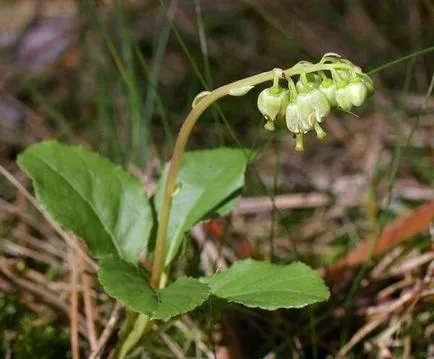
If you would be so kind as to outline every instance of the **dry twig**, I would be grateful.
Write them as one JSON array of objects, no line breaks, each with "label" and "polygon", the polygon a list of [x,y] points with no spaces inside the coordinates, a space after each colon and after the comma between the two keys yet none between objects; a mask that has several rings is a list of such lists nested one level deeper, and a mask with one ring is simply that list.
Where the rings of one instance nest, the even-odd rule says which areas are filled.
[{"label": "dry twig", "polygon": [[95,349],[89,357],[89,359],[99,359],[107,342],[112,334],[116,326],[122,312],[123,307],[120,303],[116,302],[115,306],[103,332],[98,340],[97,345]]},{"label": "dry twig", "polygon": [[272,211],[273,207],[282,210],[296,208],[306,208],[326,206],[330,203],[330,198],[326,194],[318,193],[310,193],[308,194],[297,194],[281,195],[275,196],[273,200],[266,196],[261,197],[243,198],[241,199],[239,207],[234,210],[235,213],[240,215]]},{"label": "dry twig", "polygon": [[78,294],[77,290],[78,274],[77,257],[78,253],[71,248],[70,255],[70,262],[71,284],[70,307],[71,346],[73,359],[79,359],[79,350],[78,327]]},{"label": "dry twig", "polygon": [[[85,262],[83,258],[81,258],[80,253],[78,253],[79,257],[78,259],[80,264],[81,279],[83,287],[83,297],[86,319],[87,331],[88,329],[90,347],[92,351],[95,351],[97,347],[97,335],[96,333],[95,322],[94,303],[92,299],[92,277],[86,270],[85,266]],[[86,251],[82,248],[84,253]],[[78,244],[81,245],[78,241],[77,239]]]}]

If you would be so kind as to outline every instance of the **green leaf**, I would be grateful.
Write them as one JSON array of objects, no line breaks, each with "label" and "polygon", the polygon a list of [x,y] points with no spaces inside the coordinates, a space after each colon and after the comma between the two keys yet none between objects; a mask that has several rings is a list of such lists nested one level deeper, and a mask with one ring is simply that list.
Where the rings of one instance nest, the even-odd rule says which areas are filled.
[{"label": "green leaf", "polygon": [[184,277],[179,279],[167,287],[157,291],[155,291],[150,287],[147,273],[142,268],[138,268],[127,263],[119,259],[106,258],[101,261],[98,273],[99,280],[108,294],[135,311],[148,315],[153,319],[161,319],[170,318],[190,311],[203,303],[210,295],[208,286],[193,278]]},{"label": "green leaf", "polygon": [[34,145],[19,155],[18,164],[33,180],[36,195],[46,213],[62,226],[84,240],[95,257],[102,257],[108,255],[118,255],[131,263],[136,264],[140,254],[147,245],[153,222],[151,208],[145,195],[143,186],[140,182],[117,166],[96,154],[77,146],[62,145],[53,141],[49,141]]},{"label": "green leaf", "polygon": [[[166,266],[175,258],[183,242],[184,233],[200,221],[211,216],[226,214],[235,206],[239,198],[244,182],[244,175],[248,161],[245,151],[239,149],[219,148],[221,149],[187,152],[183,157],[179,174],[177,180],[179,191],[173,198],[168,231],[168,250],[165,261]],[[168,170],[167,164],[155,196],[156,212],[160,215],[162,204],[163,194]]]},{"label": "green leaf", "polygon": [[208,284],[211,289],[211,293],[215,296],[233,302],[239,303],[249,307],[258,307],[263,309],[272,310],[279,308],[299,308],[317,302],[323,301],[328,299],[330,294],[327,288],[324,284],[318,273],[303,263],[297,262],[287,265],[278,265],[267,262],[262,262],[249,259],[234,263],[228,270],[222,273],[218,273],[211,277],[202,278],[201,282]]}]

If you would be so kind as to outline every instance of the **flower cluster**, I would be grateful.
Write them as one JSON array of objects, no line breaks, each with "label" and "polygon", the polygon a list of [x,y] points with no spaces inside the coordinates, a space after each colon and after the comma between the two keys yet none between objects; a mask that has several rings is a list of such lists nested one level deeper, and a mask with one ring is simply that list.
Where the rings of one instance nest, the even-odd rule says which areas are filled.
[{"label": "flower cluster", "polygon": [[[359,67],[333,53],[324,55],[320,62],[316,64],[301,62],[292,69],[299,77],[296,82],[289,76],[285,76],[285,71],[276,69],[273,86],[264,90],[259,94],[257,104],[260,111],[266,119],[265,129],[272,131],[275,129],[275,123],[286,124],[289,131],[296,135],[296,151],[303,151],[303,135],[312,130],[316,132],[318,138],[324,138],[326,134],[320,124],[329,113],[332,107],[336,107],[346,112],[350,112],[353,106],[357,107],[362,105],[368,96],[372,95],[374,90],[373,82],[367,74],[363,73]],[[288,84],[287,88],[281,87],[280,79],[285,79]]]}]

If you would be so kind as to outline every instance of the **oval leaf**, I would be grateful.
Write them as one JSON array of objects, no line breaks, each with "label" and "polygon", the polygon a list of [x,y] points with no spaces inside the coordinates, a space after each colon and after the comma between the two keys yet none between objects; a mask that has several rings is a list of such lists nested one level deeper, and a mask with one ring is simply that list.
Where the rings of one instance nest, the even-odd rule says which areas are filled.
[{"label": "oval leaf", "polygon": [[147,244],[153,222],[151,208],[145,195],[143,185],[133,177],[106,159],[81,147],[62,145],[53,141],[49,141],[34,145],[18,156],[18,164],[33,180],[36,195],[44,210],[65,229],[73,233],[85,241],[94,257],[102,257],[108,255],[118,255],[131,263],[136,264],[140,254]]},{"label": "oval leaf", "polygon": [[158,291],[154,291],[148,283],[148,275],[143,269],[135,267],[119,259],[108,259],[101,260],[98,276],[101,283],[108,294],[127,306],[133,310],[147,315],[153,319],[164,319],[173,317],[190,311],[203,303],[210,296],[209,287],[193,278],[184,277],[179,279],[167,287]]},{"label": "oval leaf", "polygon": [[256,307],[269,310],[281,308],[299,308],[317,302],[323,301],[328,299],[330,294],[318,273],[305,264],[298,262],[283,266],[274,264],[267,262],[262,262],[249,259],[234,263],[226,272],[218,273],[211,277],[202,278],[201,281],[209,285],[213,295],[231,302],[235,302],[250,307]]},{"label": "oval leaf", "polygon": [[[168,232],[168,250],[165,264],[168,265],[176,256],[182,244],[184,233],[203,219],[217,214],[221,215],[230,211],[236,204],[244,183],[244,175],[249,159],[250,152],[238,149],[220,148],[221,149],[187,152],[183,157],[179,174],[177,180],[179,190],[173,197]],[[164,189],[168,170],[168,165],[164,171],[155,196],[156,211],[160,215]]]}]

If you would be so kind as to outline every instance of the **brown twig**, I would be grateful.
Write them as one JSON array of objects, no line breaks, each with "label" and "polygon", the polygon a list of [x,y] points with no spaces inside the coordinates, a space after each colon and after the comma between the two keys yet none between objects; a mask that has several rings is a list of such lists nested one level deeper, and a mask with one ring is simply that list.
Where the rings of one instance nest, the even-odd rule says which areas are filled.
[{"label": "brown twig", "polygon": [[78,323],[78,294],[77,290],[78,278],[78,266],[77,260],[78,252],[71,248],[70,255],[70,264],[71,284],[70,307],[71,346],[73,359],[79,359],[80,355],[79,354]]},{"label": "brown twig", "polygon": [[[10,234],[20,239],[21,242],[27,247],[50,256],[55,260],[64,260],[67,256],[67,247],[63,245],[65,244],[54,235],[56,234],[51,234],[50,237],[42,237],[43,239],[33,236],[28,233],[21,230],[17,228],[12,228]],[[55,236],[55,241],[51,242],[50,243],[49,238]]]},{"label": "brown twig", "polygon": [[[326,194],[318,193],[311,193],[309,194],[301,194],[279,195],[274,197],[274,206],[280,210],[295,208],[308,208],[325,206],[330,203],[330,198]],[[273,202],[269,197],[266,196],[262,197],[242,198],[239,207],[234,210],[234,213],[239,214],[248,214],[253,213],[268,212],[273,209]]]},{"label": "brown twig", "polygon": [[116,302],[115,306],[103,332],[98,340],[97,345],[95,349],[89,357],[89,359],[96,359],[100,358],[104,348],[106,344],[113,332],[116,326],[121,314],[123,307],[120,303]]},{"label": "brown twig", "polygon": [[[15,203],[20,212],[26,212],[27,202],[27,198],[20,192],[17,193],[17,194]],[[27,224],[24,222],[20,222],[18,225],[18,229],[25,231],[26,231]],[[26,177],[26,182],[28,182],[28,180]],[[26,184],[25,182],[24,186]]]},{"label": "brown twig", "polygon": [[[84,305],[86,320],[86,324],[88,332],[88,336],[91,350],[92,352],[96,349],[97,345],[97,336],[94,319],[95,321],[94,305],[91,293],[92,293],[92,276],[86,271],[84,259],[80,256],[81,252],[80,251],[78,258],[80,265],[81,278],[83,289],[83,297]],[[78,244],[81,245],[78,239],[77,240]],[[85,252],[85,250],[82,246],[83,252]]]},{"label": "brown twig", "polygon": [[346,357],[347,353],[358,343],[365,337],[374,330],[378,327],[389,317],[389,313],[385,313],[380,316],[376,319],[368,323],[356,332],[348,343],[340,349],[335,357],[341,359]]},{"label": "brown twig", "polygon": [[26,257],[31,258],[40,262],[48,264],[55,267],[60,267],[60,262],[50,256],[20,245],[12,242],[8,240],[4,240],[0,237],[1,241],[0,242],[0,249],[5,253],[12,256],[22,257]]}]

